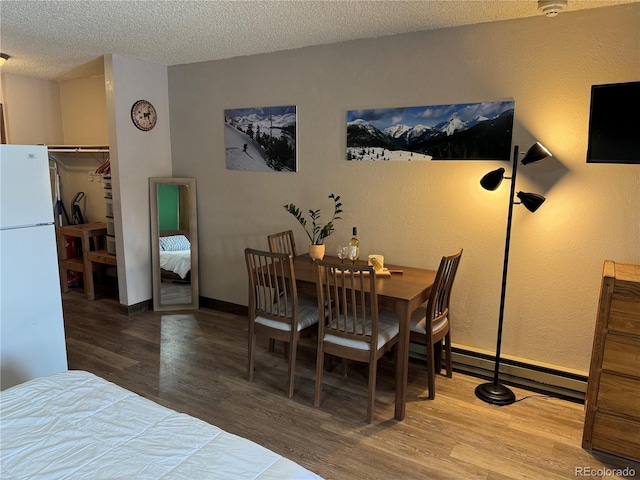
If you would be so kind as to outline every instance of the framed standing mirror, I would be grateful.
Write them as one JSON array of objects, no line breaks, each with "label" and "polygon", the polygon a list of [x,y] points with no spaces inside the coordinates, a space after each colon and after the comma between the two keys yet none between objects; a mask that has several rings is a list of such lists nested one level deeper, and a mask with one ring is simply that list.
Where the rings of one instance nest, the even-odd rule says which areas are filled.
[{"label": "framed standing mirror", "polygon": [[199,308],[197,211],[196,194],[196,183],[194,178],[151,177],[150,184],[151,235],[153,298],[154,311],[164,311],[194,309]]}]

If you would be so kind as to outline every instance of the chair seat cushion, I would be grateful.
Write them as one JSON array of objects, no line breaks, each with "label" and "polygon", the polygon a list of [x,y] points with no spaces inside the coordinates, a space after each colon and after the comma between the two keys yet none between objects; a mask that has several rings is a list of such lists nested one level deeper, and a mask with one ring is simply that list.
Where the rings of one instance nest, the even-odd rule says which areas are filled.
[{"label": "chair seat cushion", "polygon": [[[417,320],[411,319],[410,331],[419,333],[426,334],[426,328],[427,322],[426,317],[422,317],[422,319]],[[432,331],[436,332],[440,330],[448,324],[448,317],[445,317],[432,325]]]},{"label": "chair seat cushion", "polygon": [[[297,331],[300,331],[318,322],[318,303],[313,299],[302,297],[298,297],[298,324]],[[290,323],[273,319],[257,316],[254,322],[272,328],[285,331],[290,331],[291,327]],[[285,311],[284,301],[281,299],[280,311]],[[291,303],[288,301],[286,307],[288,312],[292,311]]]},{"label": "chair seat cushion", "polygon": [[[378,349],[382,348],[383,346],[397,336],[399,332],[399,319],[395,314],[388,312],[380,312],[378,324]],[[344,338],[330,333],[326,333],[323,341],[350,348],[369,351],[371,347],[370,343],[364,341]],[[366,326],[366,333],[370,336],[373,327],[369,321]],[[353,324],[353,318],[350,317],[346,320],[351,327]]]}]

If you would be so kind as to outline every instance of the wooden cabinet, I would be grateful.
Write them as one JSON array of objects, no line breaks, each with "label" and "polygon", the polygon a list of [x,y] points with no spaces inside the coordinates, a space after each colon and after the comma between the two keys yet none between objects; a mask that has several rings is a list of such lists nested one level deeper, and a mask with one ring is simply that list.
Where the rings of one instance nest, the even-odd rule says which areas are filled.
[{"label": "wooden cabinet", "polygon": [[[67,271],[70,270],[83,273],[85,280],[85,293],[87,293],[86,285],[87,281],[86,278],[93,273],[85,271],[84,253],[104,248],[107,231],[107,227],[105,222],[96,222],[84,224],[62,226],[57,228],[58,253],[62,292],[68,292],[68,284]],[[66,246],[66,237],[72,237],[79,238],[81,243],[82,253],[74,256],[68,254]]]},{"label": "wooden cabinet", "polygon": [[605,261],[595,331],[585,408],[586,412],[582,446],[586,449],[598,450],[640,461],[640,265],[631,265]]}]

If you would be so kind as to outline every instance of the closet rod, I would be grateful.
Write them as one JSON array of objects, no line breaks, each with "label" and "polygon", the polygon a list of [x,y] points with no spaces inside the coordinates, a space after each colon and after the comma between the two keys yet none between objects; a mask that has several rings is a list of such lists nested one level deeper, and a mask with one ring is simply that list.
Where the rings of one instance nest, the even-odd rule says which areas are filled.
[{"label": "closet rod", "polygon": [[109,153],[109,146],[75,146],[53,145],[47,146],[49,152],[58,153],[70,152],[83,153]]}]

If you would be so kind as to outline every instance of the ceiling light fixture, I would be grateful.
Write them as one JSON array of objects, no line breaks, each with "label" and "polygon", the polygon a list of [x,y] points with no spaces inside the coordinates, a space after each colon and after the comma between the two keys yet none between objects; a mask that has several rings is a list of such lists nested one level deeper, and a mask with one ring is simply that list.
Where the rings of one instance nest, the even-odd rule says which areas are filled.
[{"label": "ceiling light fixture", "polygon": [[568,2],[567,0],[538,0],[538,9],[540,12],[548,17],[555,17],[567,6]]},{"label": "ceiling light fixture", "polygon": [[9,55],[4,53],[0,53],[0,68],[10,57]]}]

